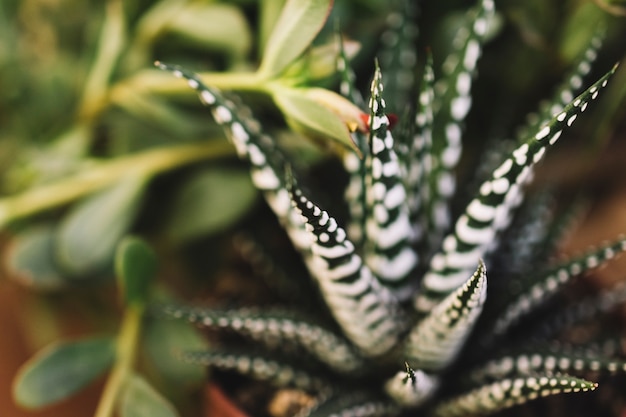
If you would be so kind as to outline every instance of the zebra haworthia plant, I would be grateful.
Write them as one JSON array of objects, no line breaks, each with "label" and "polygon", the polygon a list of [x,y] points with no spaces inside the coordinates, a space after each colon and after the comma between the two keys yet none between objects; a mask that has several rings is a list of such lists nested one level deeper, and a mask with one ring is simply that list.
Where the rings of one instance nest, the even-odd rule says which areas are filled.
[{"label": "zebra haworthia plant", "polygon": [[[283,386],[297,387],[318,397],[317,405],[299,411],[301,416],[387,416],[418,408],[426,415],[445,417],[488,414],[544,396],[595,390],[596,383],[582,379],[585,369],[610,373],[626,370],[626,362],[580,348],[546,351],[546,344],[560,327],[608,309],[604,300],[583,311],[568,308],[550,329],[524,326],[576,277],[626,250],[626,237],[554,266],[545,252],[558,239],[559,221],[548,209],[547,198],[532,196],[525,202],[524,187],[531,181],[535,165],[606,86],[616,67],[576,96],[600,43],[594,39],[550,106],[525,128],[529,133],[509,151],[497,155],[498,163],[485,178],[456,221],[451,223],[448,206],[455,189],[454,172],[461,153],[462,123],[471,106],[471,83],[494,13],[493,0],[483,0],[469,13],[454,42],[452,55],[444,61],[441,79],[435,80],[432,59],[427,59],[420,84],[406,77],[415,73],[412,40],[418,31],[407,17],[415,12],[393,11],[388,34],[383,37],[382,69],[377,63],[370,89],[368,127],[353,132],[354,145],[363,154],[360,159],[352,150],[343,157],[350,182],[345,198],[352,218],[344,227],[329,208],[320,206],[299,186],[306,174],[292,171],[287,157],[242,104],[235,104],[194,74],[178,66],[156,62],[158,67],[186,80],[227,133],[241,158],[249,162],[253,183],[260,189],[301,255],[334,322],[325,325],[326,309],[318,308],[319,318],[294,311],[207,308],[171,304],[162,308],[168,316],[187,320],[201,327],[232,331],[250,339],[265,350],[215,346],[208,351],[180,353],[185,361],[238,372]],[[342,93],[356,103],[362,102],[344,54],[340,51],[338,59]],[[414,112],[392,132],[386,108],[390,102],[395,109],[412,108]],[[276,348],[295,345],[303,356],[276,355]],[[503,281],[519,279],[518,293],[505,292]],[[413,99],[399,86],[419,84],[417,99]],[[383,76],[395,87],[384,92]],[[534,230],[533,235],[522,237],[515,231]],[[614,303],[624,297],[604,297]],[[517,252],[514,244],[525,246]]]}]

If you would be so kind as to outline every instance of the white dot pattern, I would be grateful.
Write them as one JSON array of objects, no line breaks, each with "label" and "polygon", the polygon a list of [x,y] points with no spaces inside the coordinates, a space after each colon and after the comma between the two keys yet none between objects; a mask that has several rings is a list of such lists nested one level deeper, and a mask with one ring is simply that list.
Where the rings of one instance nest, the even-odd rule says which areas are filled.
[{"label": "white dot pattern", "polygon": [[404,352],[410,363],[414,367],[428,371],[439,371],[446,368],[456,357],[473,328],[482,310],[486,297],[487,285],[485,264],[481,261],[475,273],[456,291],[448,296],[412,329],[405,342]]},{"label": "white dot pattern", "polygon": [[[536,155],[542,155],[546,147],[552,145],[567,126],[567,122],[583,111],[582,103],[587,103],[595,98],[598,90],[617,68],[613,69],[562,110],[565,116],[559,114],[529,140],[519,146],[510,155],[494,172],[491,178],[481,185],[479,195],[470,202],[464,214],[459,217],[450,238],[458,241],[453,250],[448,250],[444,247],[434,258],[422,282],[423,291],[417,295],[414,301],[415,308],[421,312],[428,312],[436,302],[460,286],[472,270],[471,257],[475,257],[474,262],[487,255],[497,237],[499,232],[509,225],[513,210],[519,206],[523,198],[522,189],[532,178],[532,168],[540,159]],[[479,217],[474,217],[471,213],[478,213]]]},{"label": "white dot pattern", "polygon": [[[354,246],[346,237],[345,231],[337,225],[336,220],[305,197],[298,189],[293,188],[292,203],[300,213],[313,240],[311,251],[313,255],[313,266],[311,273],[316,277],[325,300],[336,320],[346,335],[365,355],[375,356],[386,352],[395,345],[406,325],[404,316],[396,299],[388,289],[382,286],[356,253]],[[323,233],[325,238],[319,239]]]},{"label": "white dot pattern", "polygon": [[487,412],[492,413],[516,405],[522,404],[537,398],[564,393],[584,392],[596,390],[597,384],[577,378],[566,376],[540,376],[533,377],[505,379],[468,392],[452,398],[436,407],[432,415],[438,417],[460,417],[470,415],[479,415]]},{"label": "white dot pattern", "polygon": [[436,88],[439,100],[433,104],[438,110],[434,118],[432,138],[433,142],[432,165],[431,172],[427,172],[430,186],[428,204],[428,229],[425,235],[429,237],[429,246],[436,247],[440,242],[445,230],[449,228],[450,216],[441,214],[440,209],[447,211],[448,203],[456,188],[455,169],[462,153],[462,137],[463,122],[471,107],[471,92],[472,80],[476,72],[476,65],[481,54],[482,43],[495,13],[494,0],[482,0],[476,9],[466,16],[467,20],[459,29],[453,42],[454,49],[443,63],[444,78],[438,81]]},{"label": "white dot pattern", "polygon": [[538,306],[543,304],[573,278],[582,273],[590,270],[613,258],[617,254],[626,250],[626,238],[620,238],[615,242],[598,249],[593,250],[578,258],[567,260],[548,271],[545,276],[540,276],[536,283],[514,301],[508,304],[507,308],[496,322],[493,330],[497,335],[504,334],[513,324],[517,323],[520,319]]},{"label": "white dot pattern", "polygon": [[366,212],[365,226],[367,243],[364,248],[364,260],[374,275],[385,286],[401,301],[409,299],[415,287],[410,282],[411,274],[417,266],[418,258],[411,245],[411,230],[408,207],[406,205],[406,191],[400,175],[400,165],[394,149],[394,139],[388,127],[389,122],[385,112],[385,106],[382,96],[383,85],[380,69],[376,68],[371,87],[370,107],[373,121],[370,133],[371,151],[366,160],[366,165],[369,169],[366,173]]}]

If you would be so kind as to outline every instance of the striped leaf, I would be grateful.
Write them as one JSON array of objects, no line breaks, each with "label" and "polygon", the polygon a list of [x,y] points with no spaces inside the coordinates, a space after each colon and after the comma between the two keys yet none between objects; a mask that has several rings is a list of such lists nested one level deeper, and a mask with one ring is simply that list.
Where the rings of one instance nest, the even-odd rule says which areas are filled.
[{"label": "striped leaf", "polygon": [[[414,121],[415,129],[406,156],[400,158],[405,172],[404,179],[407,191],[407,203],[409,208],[411,225],[413,229],[412,240],[419,243],[424,255],[430,257],[435,240],[433,237],[438,233],[430,233],[429,226],[445,223],[443,219],[430,222],[426,207],[431,198],[430,184],[428,180],[433,169],[432,154],[432,135],[434,115],[433,108],[435,98],[434,85],[435,80],[432,54],[428,53],[423,78],[418,97],[417,110]],[[447,208],[432,206],[432,214],[447,213]]]},{"label": "striped leaf", "polygon": [[[360,247],[364,239],[366,198],[365,181],[366,171],[365,156],[369,155],[369,151],[368,134],[359,130],[355,130],[352,134],[353,140],[362,155],[361,157],[354,152],[344,152],[343,157],[343,165],[349,176],[349,182],[344,194],[345,200],[351,203],[347,205],[350,215],[349,222],[346,230],[351,241],[356,245]],[[349,65],[342,41],[340,39],[340,52],[337,61],[337,67],[340,78],[340,91],[343,96],[360,106],[363,106],[364,100],[362,96],[355,86],[355,75]]]},{"label": "striped leaf", "polygon": [[584,372],[589,371],[609,373],[626,372],[626,362],[622,360],[615,360],[606,358],[555,352],[551,353],[532,352],[506,356],[489,361],[471,373],[472,380],[477,382],[497,380],[514,376],[528,376],[536,374],[547,374],[552,375],[565,373],[579,375]]},{"label": "striped leaf", "polygon": [[155,65],[160,69],[172,72],[174,76],[186,79],[189,86],[197,92],[202,103],[209,107],[217,123],[224,126],[229,137],[235,147],[239,157],[250,162],[251,177],[255,186],[262,191],[266,200],[285,228],[297,249],[305,253],[309,250],[309,243],[302,223],[298,215],[292,210],[284,178],[285,157],[275,145],[270,137],[262,132],[259,123],[249,115],[250,111],[243,104],[236,105],[231,101],[225,99],[217,89],[206,86],[197,75],[185,70],[179,66],[165,64],[157,61]]},{"label": "striped leaf", "polygon": [[370,140],[371,154],[367,161],[368,169],[366,180],[367,198],[366,221],[366,244],[364,248],[364,259],[376,277],[380,279],[381,284],[391,289],[395,296],[402,301],[409,299],[414,289],[410,279],[418,261],[417,256],[411,244],[410,235],[411,230],[404,186],[400,176],[400,167],[396,153],[393,149],[394,140],[389,128],[389,120],[385,113],[385,101],[382,96],[383,92],[382,78],[380,70],[377,66],[371,86],[370,111]]},{"label": "striped leaf", "polygon": [[296,417],[345,417],[349,416],[358,417],[393,417],[400,414],[401,408],[390,400],[374,393],[366,392],[348,393],[340,392],[331,397],[326,399],[314,408]]},{"label": "striped leaf", "polygon": [[444,401],[435,407],[433,415],[437,417],[451,417],[473,415],[486,415],[542,397],[565,393],[592,391],[597,387],[596,383],[564,375],[562,376],[533,376],[517,378],[505,379],[481,387]]},{"label": "striped leaf", "polygon": [[[626,283],[622,282],[614,287],[577,301],[568,308],[560,309],[543,319],[535,326],[533,326],[532,337],[539,339],[546,340],[577,324],[596,319],[600,320],[603,315],[623,304],[626,303]],[[602,351],[607,352],[604,348]]]},{"label": "striped leaf", "polygon": [[518,141],[523,141],[535,131],[550,120],[555,115],[563,111],[564,107],[583,89],[583,80],[589,73],[602,45],[605,34],[605,30],[600,30],[591,40],[579,58],[577,59],[569,73],[565,75],[564,80],[555,90],[551,99],[541,103],[537,112],[528,115],[526,125],[519,129],[517,135]]},{"label": "striped leaf", "polygon": [[329,386],[328,382],[316,376],[311,372],[303,370],[301,366],[290,364],[282,358],[276,358],[267,354],[245,351],[236,348],[230,347],[223,349],[213,348],[209,351],[187,352],[179,352],[178,355],[181,360],[187,363],[196,364],[226,371],[233,371],[261,381],[267,381],[278,387],[294,387],[312,392],[323,391]]},{"label": "striped leaf", "polygon": [[345,334],[365,355],[374,356],[385,353],[396,344],[405,326],[405,319],[396,299],[385,287],[381,286],[370,270],[356,253],[354,245],[347,239],[345,231],[337,225],[336,220],[305,197],[295,185],[291,188],[293,205],[301,214],[312,239],[312,275],[317,281],[327,305]]},{"label": "striped leaf", "polygon": [[444,239],[441,251],[432,258],[429,271],[425,275],[422,282],[423,290],[415,300],[415,308],[421,312],[426,312],[440,299],[461,285],[479,258],[483,257],[493,249],[497,242],[498,233],[509,225],[512,212],[523,200],[522,187],[528,183],[532,177],[532,169],[543,157],[547,148],[558,140],[564,129],[572,125],[575,120],[599,94],[599,90],[607,85],[609,77],[616,71],[616,66],[571,103],[538,132],[515,150],[511,154],[492,174],[491,178],[483,183],[477,196],[470,202],[465,211],[456,222],[453,232]]},{"label": "striped leaf", "polygon": [[347,341],[326,328],[317,324],[310,320],[306,320],[291,313],[276,311],[256,311],[248,309],[236,309],[224,310],[172,305],[167,305],[162,308],[162,312],[168,316],[186,320],[202,328],[228,330],[261,342],[267,346],[280,347],[286,344],[294,345],[313,355],[317,359],[337,372],[346,373],[354,372],[363,366],[363,361]]},{"label": "striped leaf", "polygon": [[415,85],[415,69],[417,61],[416,51],[416,41],[419,31],[415,21],[417,13],[417,3],[411,0],[397,0],[388,3],[392,10],[387,16],[386,20],[387,28],[381,35],[380,64],[385,76],[385,94],[390,112],[398,113],[407,106]]},{"label": "striped leaf", "polygon": [[525,124],[518,128],[514,139],[510,138],[503,140],[491,140],[485,148],[485,156],[482,163],[476,170],[476,177],[481,181],[489,177],[491,173],[506,156],[509,151],[514,149],[516,145],[524,141],[545,124],[555,115],[561,112],[574,96],[582,91],[583,80],[588,74],[602,44],[604,34],[602,31],[592,38],[587,47],[575,63],[569,73],[565,75],[563,81],[555,90],[551,98],[542,102],[536,112],[530,113],[527,117]]},{"label": "striped leaf", "polygon": [[541,276],[541,279],[526,291],[519,295],[516,300],[507,304],[506,309],[494,324],[494,335],[503,335],[513,325],[519,322],[522,318],[542,305],[573,278],[585,272],[598,267],[603,263],[613,258],[617,254],[626,250],[626,236],[599,249],[593,250],[582,256],[574,259],[570,259],[554,267]]},{"label": "striped leaf", "polygon": [[485,265],[481,260],[475,273],[470,277],[466,283],[439,303],[434,309],[411,330],[405,342],[404,353],[413,367],[430,371],[439,371],[445,368],[454,360],[464,344],[479,316],[485,303],[487,286]]},{"label": "striped leaf", "polygon": [[460,27],[453,42],[453,51],[445,60],[442,67],[443,77],[436,85],[436,97],[440,98],[435,104],[435,114],[433,128],[433,168],[429,177],[431,191],[428,210],[431,223],[429,235],[437,242],[449,226],[450,220],[447,205],[456,188],[454,170],[459,160],[462,150],[461,140],[464,120],[471,106],[471,87],[477,63],[482,51],[482,45],[495,12],[493,0],[479,0],[477,7],[469,11],[465,20],[465,25]]}]

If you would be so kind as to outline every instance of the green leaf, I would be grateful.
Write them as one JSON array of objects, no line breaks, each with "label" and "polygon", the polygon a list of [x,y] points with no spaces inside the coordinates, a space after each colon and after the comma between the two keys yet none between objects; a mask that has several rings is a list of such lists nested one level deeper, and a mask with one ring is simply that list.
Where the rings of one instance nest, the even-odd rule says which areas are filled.
[{"label": "green leaf", "polygon": [[252,35],[248,24],[240,8],[233,5],[219,3],[207,4],[203,2],[191,2],[175,14],[168,23],[168,29],[195,42],[215,48],[235,56],[241,57],[248,53],[252,44]]},{"label": "green leaf", "polygon": [[344,50],[348,60],[350,60],[359,52],[361,45],[357,42],[349,40],[343,40],[340,42],[331,42],[321,45],[312,47],[298,60],[302,62],[302,70],[306,73],[298,75],[304,75],[307,81],[312,81],[319,80],[330,77],[335,75],[337,70],[337,61],[341,47]]},{"label": "green leaf", "polygon": [[126,304],[131,304],[137,302],[145,302],[147,297],[150,284],[156,273],[157,265],[157,260],[154,251],[142,240],[136,237],[128,237],[123,240],[119,244],[116,252],[115,263],[116,274],[120,287],[123,292]]},{"label": "green leaf", "polygon": [[115,348],[114,339],[110,337],[92,337],[87,339],[54,343],[38,353],[20,368],[14,381],[13,390],[13,396],[16,402],[22,406],[29,408],[40,408],[67,398],[85,386],[105,371],[112,365],[115,355]]},{"label": "green leaf", "polygon": [[92,196],[78,204],[62,222],[56,237],[56,256],[61,267],[74,276],[80,277],[91,274],[110,266],[113,260],[115,249],[119,241],[129,228],[136,216],[146,183],[146,177],[140,176],[131,176],[125,178],[116,185]]},{"label": "green leaf", "polygon": [[263,1],[259,3],[260,11],[258,42],[258,49],[261,56],[263,56],[264,51],[273,28],[274,28],[284,6],[286,0],[273,0],[271,1]]},{"label": "green leaf", "polygon": [[253,205],[258,193],[252,184],[247,172],[240,170],[220,168],[210,168],[198,172],[182,186],[176,199],[172,216],[166,227],[166,233],[173,241],[181,243],[185,241],[225,230],[239,220]]},{"label": "green leaf", "polygon": [[22,284],[37,290],[57,290],[66,286],[67,282],[58,268],[54,259],[54,228],[49,226],[31,228],[20,234],[12,241],[7,254],[7,265],[9,276],[16,279]]},{"label": "green leaf", "polygon": [[265,53],[259,71],[262,76],[272,78],[279,74],[305,50],[311,43],[323,26],[332,8],[332,0],[288,0],[265,47]]},{"label": "green leaf", "polygon": [[[359,109],[340,96],[330,91],[321,89],[306,89],[280,88],[273,90],[273,99],[282,112],[291,128],[309,136],[329,138],[349,147],[360,153],[353,141],[346,123],[352,124],[356,127],[360,120],[355,115],[359,113]],[[322,96],[321,92],[326,92]]]},{"label": "green leaf", "polygon": [[167,384],[177,388],[188,389],[197,387],[204,382],[206,375],[205,369],[196,365],[186,363],[181,361],[174,354],[179,351],[194,350],[204,350],[208,348],[206,342],[191,323],[178,320],[149,320],[144,333],[145,341],[144,345],[156,368]]},{"label": "green leaf", "polygon": [[121,417],[177,417],[179,414],[169,401],[158,392],[146,381],[141,377],[137,375],[129,375],[126,381],[123,393],[120,399],[119,410]]}]

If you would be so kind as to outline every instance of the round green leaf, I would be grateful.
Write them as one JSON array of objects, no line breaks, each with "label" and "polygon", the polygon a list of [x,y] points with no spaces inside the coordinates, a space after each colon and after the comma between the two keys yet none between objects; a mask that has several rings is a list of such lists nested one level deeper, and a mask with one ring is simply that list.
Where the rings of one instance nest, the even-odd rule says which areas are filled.
[{"label": "round green leaf", "polygon": [[129,375],[126,381],[124,390],[119,402],[119,411],[121,417],[177,417],[179,414],[169,401],[158,392],[146,381],[141,377],[137,375]]},{"label": "round green leaf", "polygon": [[303,53],[317,35],[326,21],[332,7],[333,0],[288,0],[265,46],[265,51],[259,71],[263,76],[270,78],[279,74],[292,62]]},{"label": "round green leaf", "polygon": [[182,351],[201,351],[207,349],[207,343],[194,326],[187,322],[180,320],[150,320],[146,326],[144,335],[145,341],[144,345],[147,352],[159,373],[163,378],[167,385],[177,388],[190,389],[197,387],[205,381],[206,373],[206,368],[181,361],[174,353]]},{"label": "round green leaf", "polygon": [[115,348],[114,339],[110,337],[95,337],[85,339],[55,343],[42,350],[21,367],[14,381],[13,394],[15,401],[22,406],[30,408],[40,408],[67,398],[85,386],[108,369],[112,365],[115,355]]},{"label": "round green leaf", "polygon": [[167,26],[169,30],[195,42],[222,50],[236,56],[244,56],[250,50],[252,43],[252,37],[250,28],[240,8],[233,5],[219,3],[191,2],[173,15]]},{"label": "round green leaf", "polygon": [[57,290],[66,286],[67,282],[58,268],[54,259],[54,229],[50,226],[36,227],[19,234],[11,243],[7,256],[7,268],[10,276],[26,286],[39,290]]},{"label": "round green leaf", "polygon": [[96,194],[83,201],[75,207],[63,221],[56,236],[56,257],[61,267],[71,275],[80,277],[92,274],[112,265],[115,249],[122,236],[126,234],[136,216],[146,183],[146,178],[142,176],[130,177],[124,179],[112,187]]},{"label": "round green leaf", "polygon": [[180,243],[184,241],[224,230],[231,226],[237,221],[252,207],[258,193],[251,181],[247,172],[241,170],[218,168],[211,168],[198,172],[183,185],[176,199],[171,217],[166,227],[166,234],[174,241]]},{"label": "round green leaf", "polygon": [[127,237],[122,240],[118,246],[115,258],[115,263],[116,275],[126,303],[145,302],[147,298],[150,284],[156,273],[157,267],[157,260],[156,255],[152,249],[141,239],[136,237]]}]

